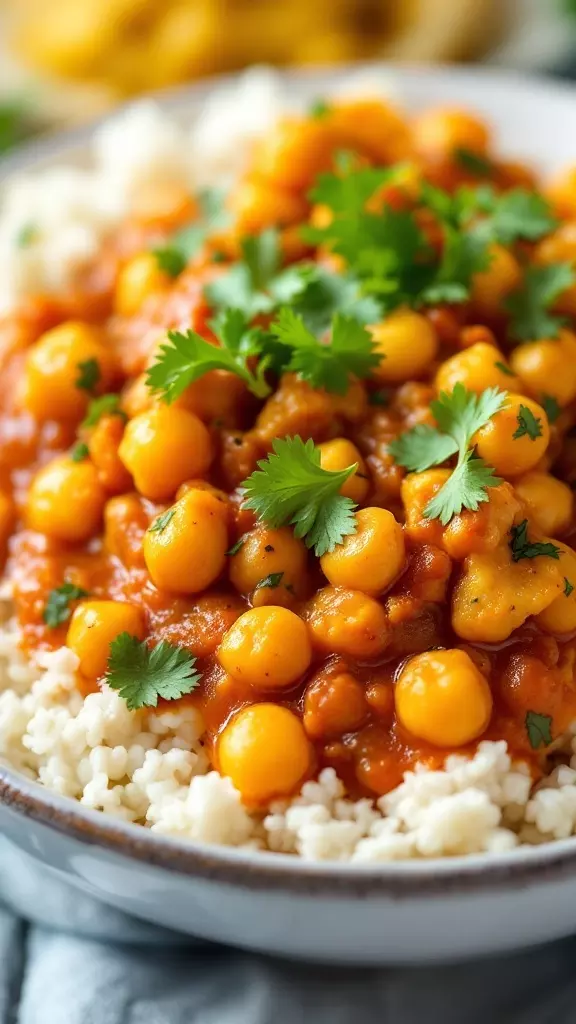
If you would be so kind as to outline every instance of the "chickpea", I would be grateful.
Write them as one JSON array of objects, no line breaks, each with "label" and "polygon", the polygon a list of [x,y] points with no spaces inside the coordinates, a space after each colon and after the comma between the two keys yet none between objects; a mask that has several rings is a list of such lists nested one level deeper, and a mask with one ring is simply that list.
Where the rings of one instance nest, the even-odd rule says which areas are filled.
[{"label": "chickpea", "polygon": [[328,113],[326,121],[337,147],[361,151],[378,163],[394,163],[408,159],[411,155],[411,147],[409,130],[403,118],[395,111],[393,107],[382,100],[362,97],[334,103]]},{"label": "chickpea", "polygon": [[350,498],[357,504],[361,504],[366,497],[369,487],[369,480],[366,465],[356,446],[346,438],[337,438],[319,444],[321,468],[330,471],[342,471],[357,462],[357,468],[339,490],[342,495]]},{"label": "chickpea", "polygon": [[517,346],[512,353],[510,363],[515,374],[519,377],[529,393],[538,398],[544,394],[551,396],[563,407],[576,398],[576,335],[567,330],[561,330],[557,339],[542,339]]},{"label": "chickpea", "polygon": [[308,557],[306,548],[303,542],[295,537],[292,529],[287,527],[275,530],[259,527],[244,535],[242,545],[236,554],[230,557],[229,575],[232,583],[240,593],[249,594],[253,592],[262,579],[274,573],[282,573],[282,587],[290,587],[297,592],[302,591],[305,582]]},{"label": "chickpea", "polygon": [[[556,231],[542,239],[536,248],[534,255],[535,262],[543,265],[565,262],[576,266],[576,220],[572,219],[559,225]],[[576,315],[576,284],[572,284],[559,295],[555,303],[555,307],[560,312],[572,316]]]},{"label": "chickpea", "polygon": [[492,695],[486,679],[466,652],[458,649],[426,652],[411,659],[401,673],[395,687],[396,712],[402,725],[415,736],[436,746],[444,748],[463,746],[480,736],[488,726],[492,711]]},{"label": "chickpea", "polygon": [[193,414],[178,408],[161,404],[137,416],[127,424],[119,450],[119,457],[133,477],[138,491],[146,497],[158,501],[169,499],[186,479],[204,474],[212,461],[213,454],[210,436],[204,424]]},{"label": "chickpea", "polygon": [[162,529],[148,529],[144,538],[144,555],[146,566],[155,585],[161,590],[187,594],[199,593],[216,580],[224,568],[228,539],[225,506],[215,496],[204,490],[190,490],[169,510],[173,513]]},{"label": "chickpea", "polygon": [[573,493],[570,487],[550,474],[533,470],[515,481],[514,486],[516,494],[526,506],[530,521],[544,534],[557,536],[567,530],[572,521],[573,511]]},{"label": "chickpea", "polygon": [[571,167],[566,169],[553,180],[549,185],[547,189],[547,194],[556,211],[561,218],[571,218],[576,217],[576,167]]},{"label": "chickpea", "polygon": [[81,364],[94,361],[97,365],[98,378],[94,390],[100,393],[109,389],[114,376],[114,361],[112,355],[105,347],[96,328],[83,322],[68,321],[46,332],[29,350],[25,364],[23,401],[29,412],[38,420],[61,420],[74,421],[80,419],[84,414],[91,396],[90,391],[79,387],[77,383],[82,371]]},{"label": "chickpea", "polygon": [[491,259],[489,266],[485,270],[475,274],[472,281],[472,301],[481,315],[492,316],[502,312],[504,299],[520,284],[522,277],[520,266],[516,258],[509,250],[498,244],[490,246],[489,252]]},{"label": "chickpea", "polygon": [[268,227],[275,226],[285,226],[306,220],[307,204],[305,199],[299,195],[268,180],[253,177],[240,181],[230,199],[230,207],[235,219],[235,227],[239,236],[258,234]]},{"label": "chickpea", "polygon": [[467,111],[456,107],[447,107],[427,110],[416,118],[413,124],[413,140],[416,151],[427,160],[435,161],[450,160],[458,149],[463,149],[480,154],[485,154],[489,147],[490,139],[488,129],[482,122]]},{"label": "chickpea", "polygon": [[72,614],[65,643],[80,659],[80,673],[90,679],[97,679],[105,674],[110,652],[110,644],[122,633],[126,632],[142,640],[145,634],[144,616],[141,609],[131,604],[110,600],[88,600],[78,605]]},{"label": "chickpea", "polygon": [[566,544],[555,540],[554,542],[560,550],[559,562],[564,584],[563,592],[536,617],[536,621],[540,627],[547,632],[558,635],[573,633],[576,628],[576,552]]},{"label": "chickpea", "polygon": [[[497,348],[486,342],[479,342],[462,351],[458,352],[441,364],[436,375],[436,386],[439,391],[451,392],[459,381],[469,390],[479,393],[490,387],[497,387],[504,390],[522,391],[520,381],[499,367],[506,366],[506,360]],[[516,351],[526,346],[520,346]],[[513,364],[514,373],[517,370]]]},{"label": "chickpea", "polygon": [[193,413],[206,423],[218,420],[223,426],[236,427],[245,403],[246,391],[245,383],[233,373],[223,370],[214,370],[207,373],[189,386],[175,403],[177,407],[183,408]]},{"label": "chickpea", "polygon": [[323,654],[337,653],[360,660],[371,659],[381,654],[390,641],[390,630],[385,610],[376,600],[358,591],[326,586],[317,592],[307,606],[305,615],[314,648]]},{"label": "chickpea", "polygon": [[166,290],[171,282],[169,276],[161,270],[156,256],[150,252],[143,252],[133,257],[121,268],[116,282],[114,298],[114,309],[117,314],[128,317],[137,313],[150,295]]},{"label": "chickpea", "polygon": [[398,383],[420,377],[429,369],[438,352],[438,339],[435,331],[429,320],[421,314],[407,310],[399,310],[371,328],[376,354],[382,357],[380,364],[373,370],[373,375],[381,384]]},{"label": "chickpea", "polygon": [[318,677],[310,683],[305,692],[303,723],[306,732],[311,739],[326,739],[335,738],[359,728],[365,719],[368,711],[364,688],[349,671],[338,671],[330,673],[319,673]]},{"label": "chickpea", "polygon": [[282,689],[294,685],[304,674],[310,665],[312,654],[310,641],[306,625],[298,616],[288,609],[276,605],[251,609],[240,616],[223,638],[218,653],[218,660],[227,673],[240,681],[260,690]]},{"label": "chickpea", "polygon": [[53,460],[41,469],[33,479],[28,493],[25,514],[27,525],[32,529],[59,540],[75,543],[85,541],[97,532],[101,522],[106,496],[105,492],[99,480],[97,470],[89,460],[74,462],[66,455]]},{"label": "chickpea", "polygon": [[326,119],[305,119],[285,118],[260,143],[255,155],[255,170],[266,182],[266,187],[272,185],[289,191],[302,192],[310,188],[319,173],[323,170],[328,170],[330,166],[332,139]]},{"label": "chickpea", "polygon": [[532,400],[519,395],[509,394],[505,406],[490,419],[476,434],[474,440],[478,454],[499,474],[509,477],[524,473],[536,466],[546,451],[550,438],[550,430],[547,417],[543,408]]},{"label": "chickpea", "polygon": [[217,746],[217,754],[220,772],[231,780],[240,793],[244,801],[249,804],[267,804],[272,798],[289,796],[297,791],[310,769],[312,762],[312,750],[300,720],[286,708],[272,703],[259,703],[244,708],[233,717],[221,734]]},{"label": "chickpea", "polygon": [[321,568],[331,584],[358,590],[363,593],[375,596],[387,589],[399,575],[405,563],[405,545],[401,526],[388,510],[376,507],[369,507],[358,511],[355,515],[357,526],[356,532],[345,537],[343,543],[336,546],[333,551],[323,555],[320,560]]}]

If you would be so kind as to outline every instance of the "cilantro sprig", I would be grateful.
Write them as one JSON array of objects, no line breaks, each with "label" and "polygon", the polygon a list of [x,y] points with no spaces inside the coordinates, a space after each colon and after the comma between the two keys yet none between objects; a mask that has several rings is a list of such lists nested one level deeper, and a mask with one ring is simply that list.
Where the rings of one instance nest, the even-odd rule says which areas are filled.
[{"label": "cilantro sprig", "polygon": [[389,450],[396,462],[411,471],[420,472],[443,463],[456,454],[457,463],[447,481],[425,508],[424,513],[427,518],[438,518],[444,526],[465,508],[476,512],[480,504],[488,500],[487,488],[501,482],[492,468],[476,455],[471,445],[473,435],[504,406],[507,395],[496,388],[489,388],[478,395],[467,390],[462,384],[458,383],[450,394],[443,392],[430,406],[439,428],[421,425],[402,435],[390,445]]},{"label": "cilantro sprig", "polygon": [[269,330],[290,353],[285,369],[297,373],[315,388],[322,387],[333,393],[344,394],[348,388],[350,375],[365,378],[370,376],[372,370],[380,361],[380,357],[376,354],[372,337],[356,320],[339,313],[333,319],[330,344],[324,344],[307,328],[302,318],[287,307],[282,307],[278,317]]},{"label": "cilantro sprig", "polygon": [[244,507],[253,510],[261,520],[274,528],[289,524],[295,527],[295,536],[304,539],[307,547],[313,548],[318,557],[333,550],[347,535],[356,532],[357,524],[354,514],[355,502],[340,494],[341,487],[357,468],[357,463],[337,473],[321,468],[319,450],[311,440],[304,441],[298,436],[274,440],[273,453],[258,463],[258,468],[242,485],[245,491]]},{"label": "cilantro sprig", "polygon": [[179,230],[164,244],[152,249],[160,269],[173,277],[179,276],[193,257],[197,255],[210,234],[227,227],[231,220],[231,216],[224,206],[224,192],[218,189],[204,189],[199,192],[197,199],[200,210],[200,217],[196,222]]},{"label": "cilantro sprig", "polygon": [[[219,316],[213,325],[220,345],[213,345],[196,332],[189,330],[184,333],[177,331],[168,331],[168,341],[160,346],[159,354],[147,372],[146,383],[152,393],[160,395],[165,402],[170,403],[176,400],[189,385],[210,371],[218,369],[228,370],[242,379],[250,391],[258,398],[266,398],[272,391],[265,378],[266,372],[270,365],[270,357],[262,358],[265,334],[260,328],[249,328],[243,311],[235,308],[229,308]],[[260,359],[255,369],[250,368],[255,356]]]},{"label": "cilantro sprig", "polygon": [[553,741],[552,732],[552,726],[553,720],[551,716],[528,710],[525,717],[525,726],[530,745],[535,750],[540,748],[549,746]]},{"label": "cilantro sprig", "polygon": [[512,436],[515,439],[519,439],[527,435],[531,440],[535,440],[542,435],[543,431],[541,418],[535,416],[528,407],[521,404],[518,411],[517,420],[518,425]]},{"label": "cilantro sprig", "polygon": [[147,707],[157,707],[158,699],[175,700],[193,691],[199,684],[201,676],[195,668],[196,658],[187,650],[163,640],[153,649],[136,637],[124,632],[111,642],[106,677],[107,684],[119,693],[131,711]]},{"label": "cilantro sprig", "polygon": [[554,304],[563,291],[572,286],[576,281],[576,275],[570,263],[558,263],[539,266],[534,264],[526,270],[522,284],[519,289],[510,294],[504,305],[510,316],[508,332],[511,339],[522,342],[557,337],[560,329],[567,322],[566,318],[553,312]]},{"label": "cilantro sprig", "polygon": [[50,591],[42,615],[43,620],[48,627],[55,628],[63,624],[68,621],[72,614],[71,603],[82,598],[89,596],[88,591],[70,582],[66,582]]},{"label": "cilantro sprig", "polygon": [[90,392],[94,391],[101,378],[101,370],[99,362],[94,357],[77,363],[78,375],[74,384],[78,389]]}]

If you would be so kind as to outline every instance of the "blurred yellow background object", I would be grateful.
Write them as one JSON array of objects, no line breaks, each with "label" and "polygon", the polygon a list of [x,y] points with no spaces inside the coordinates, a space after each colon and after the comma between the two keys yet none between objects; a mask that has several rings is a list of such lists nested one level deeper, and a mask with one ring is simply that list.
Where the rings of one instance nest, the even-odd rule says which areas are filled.
[{"label": "blurred yellow background object", "polygon": [[279,65],[333,63],[377,56],[411,60],[460,60],[476,55],[492,42],[502,25],[504,5],[498,0],[314,0],[178,0],[52,0],[14,0],[6,6],[12,11],[12,44],[22,62],[53,79],[90,83],[114,99],[187,81],[203,75],[241,68],[253,63],[267,62]]}]

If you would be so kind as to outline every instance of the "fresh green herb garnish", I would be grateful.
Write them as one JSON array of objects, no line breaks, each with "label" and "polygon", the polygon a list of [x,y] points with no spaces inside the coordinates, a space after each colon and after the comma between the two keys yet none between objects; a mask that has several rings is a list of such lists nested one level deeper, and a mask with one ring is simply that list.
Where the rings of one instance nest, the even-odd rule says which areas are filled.
[{"label": "fresh green herb garnish", "polygon": [[506,245],[510,245],[519,240],[536,241],[553,230],[558,224],[546,199],[540,194],[521,187],[499,194],[489,187],[484,187],[476,193],[478,206],[486,216],[476,222],[472,227],[472,231],[486,240]]},{"label": "fresh green herb garnish", "polygon": [[281,252],[278,233],[275,229],[270,228],[258,235],[245,238],[241,243],[242,259],[206,287],[205,292],[210,303],[217,309],[235,308],[241,311],[248,320],[262,313],[270,312],[276,304],[274,299],[268,292],[272,283],[279,272],[281,263]]},{"label": "fresh green herb garnish", "polygon": [[75,384],[78,389],[85,390],[89,392],[93,392],[101,378],[101,372],[99,363],[96,359],[92,358],[78,363],[77,368],[79,372]]},{"label": "fresh green herb garnish", "polygon": [[512,527],[510,531],[511,539],[510,544],[513,562],[517,562],[524,558],[529,559],[541,556],[547,556],[558,560],[560,555],[560,548],[549,542],[531,542],[528,538],[528,520],[526,519],[519,524]]},{"label": "fresh green herb garnish", "polygon": [[25,249],[31,246],[38,239],[38,229],[33,223],[29,222],[21,227],[16,237],[16,246],[21,249]]},{"label": "fresh green herb garnish", "polygon": [[448,480],[426,507],[424,514],[429,518],[439,518],[444,526],[464,508],[476,511],[481,503],[488,500],[487,488],[502,483],[493,470],[477,457],[470,446],[474,434],[494,416],[505,404],[507,394],[495,388],[488,388],[479,395],[466,390],[459,382],[451,393],[441,393],[438,399],[432,402],[430,407],[439,428],[420,425],[402,435],[388,447],[396,462],[411,471],[420,472],[441,464],[454,455],[458,456],[457,464]]},{"label": "fresh green herb garnish", "polygon": [[51,628],[55,628],[69,620],[71,613],[70,603],[76,600],[89,596],[88,591],[70,582],[66,582],[60,586],[50,591],[42,616],[44,623]]},{"label": "fresh green herb garnish", "polygon": [[531,440],[535,440],[542,435],[542,422],[540,418],[535,417],[531,410],[527,407],[521,404],[519,410],[517,418],[518,426],[512,436],[515,440],[527,435]]},{"label": "fresh green herb garnish", "polygon": [[275,572],[277,573],[272,573],[260,580],[256,585],[255,590],[267,588],[277,588],[280,584],[284,575],[284,572]]},{"label": "fresh green herb garnish", "polygon": [[535,750],[540,748],[549,746],[553,741],[552,732],[552,717],[529,710],[526,714],[525,719],[525,726],[531,748]]},{"label": "fresh green herb garnish", "polygon": [[157,516],[147,530],[152,533],[156,532],[163,532],[170,522],[175,514],[176,510],[175,508],[170,508],[165,512]]},{"label": "fresh green herb garnish", "polygon": [[355,503],[339,493],[341,487],[357,468],[356,464],[338,472],[325,471],[320,464],[320,453],[311,440],[305,442],[298,436],[274,440],[272,454],[258,464],[258,469],[242,484],[246,494],[244,507],[255,511],[260,520],[275,528],[288,524],[294,525],[296,537],[305,539],[305,543],[320,557],[342,542],[345,536],[356,531],[357,523],[354,515]]},{"label": "fresh green herb garnish", "polygon": [[556,338],[561,327],[566,323],[566,318],[550,312],[559,295],[576,281],[576,276],[569,262],[538,266],[531,266],[526,270],[522,286],[508,297],[505,306],[510,315],[508,333],[511,338],[518,341],[529,341],[545,338]]},{"label": "fresh green herb garnish", "polygon": [[511,377],[515,376],[513,371],[504,363],[501,361],[495,361],[494,366],[498,369],[504,374]]},{"label": "fresh green herb garnish", "polygon": [[95,426],[104,415],[113,415],[118,416],[125,420],[128,418],[125,413],[121,408],[121,395],[114,393],[109,393],[92,400],[89,404],[87,414],[82,423],[82,427],[87,428]]},{"label": "fresh green herb garnish", "polygon": [[197,196],[201,214],[198,221],[176,232],[165,245],[155,247],[152,251],[156,258],[160,269],[176,278],[185,268],[189,262],[200,250],[210,234],[227,227],[231,219],[230,215],[224,206],[225,193],[218,189],[204,189]]},{"label": "fresh green herb garnish", "polygon": [[89,449],[87,444],[83,442],[79,442],[71,449],[70,456],[71,460],[76,463],[84,461],[89,455]]},{"label": "fresh green herb garnish", "polygon": [[322,344],[306,327],[302,318],[286,306],[280,310],[278,318],[270,327],[270,331],[291,353],[285,369],[296,373],[316,388],[322,387],[333,393],[344,394],[349,386],[350,374],[363,378],[369,377],[372,370],[382,360],[375,352],[372,337],[356,320],[337,313],[333,320],[330,344]]},{"label": "fresh green herb garnish", "polygon": [[234,544],[230,549],[226,551],[226,555],[230,556],[234,556],[240,551],[243,546],[245,542],[245,537],[243,534]]},{"label": "fresh green herb garnish", "polygon": [[242,379],[248,388],[256,397],[265,398],[272,392],[264,376],[270,365],[270,358],[261,358],[254,371],[248,367],[253,357],[262,357],[265,333],[258,328],[249,328],[245,315],[240,309],[229,308],[212,324],[220,342],[219,346],[211,344],[191,329],[184,334],[178,331],[168,331],[168,342],[160,346],[159,356],[147,372],[146,382],[152,393],[160,395],[165,402],[170,403],[177,399],[189,385],[211,371],[217,369],[228,370]]},{"label": "fresh green herb garnish", "polygon": [[200,674],[195,670],[196,659],[189,651],[163,640],[153,650],[136,637],[124,632],[111,642],[106,681],[111,688],[117,691],[126,702],[130,711],[147,707],[157,707],[158,699],[175,700],[191,692],[200,684]]},{"label": "fresh green herb garnish", "polygon": [[457,164],[465,171],[477,177],[491,177],[494,172],[494,165],[488,158],[476,152],[463,147],[459,147],[454,150],[454,158]]},{"label": "fresh green herb garnish", "polygon": [[31,112],[29,99],[24,96],[14,96],[4,99],[0,104],[0,156],[4,154],[35,133],[40,126],[34,123],[34,119]]},{"label": "fresh green herb garnish", "polygon": [[568,598],[574,590],[574,585],[564,576],[564,595]]},{"label": "fresh green herb garnish", "polygon": [[311,103],[308,110],[309,116],[315,119],[323,119],[331,112],[331,105],[323,98],[318,98]]},{"label": "fresh green herb garnish", "polygon": [[549,395],[543,395],[540,401],[540,403],[543,407],[550,424],[554,423],[560,415],[561,409],[556,399]]}]

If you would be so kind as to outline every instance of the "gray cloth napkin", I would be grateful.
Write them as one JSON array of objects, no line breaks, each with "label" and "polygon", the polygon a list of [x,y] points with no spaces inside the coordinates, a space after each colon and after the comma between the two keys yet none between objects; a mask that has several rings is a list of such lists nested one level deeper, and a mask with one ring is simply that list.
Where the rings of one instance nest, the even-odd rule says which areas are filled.
[{"label": "gray cloth napkin", "polygon": [[513,956],[447,967],[351,970],[304,965],[237,951],[188,938],[136,921],[75,891],[17,854],[0,838],[0,1024],[501,1024],[572,1024],[576,1018],[576,938]]}]

